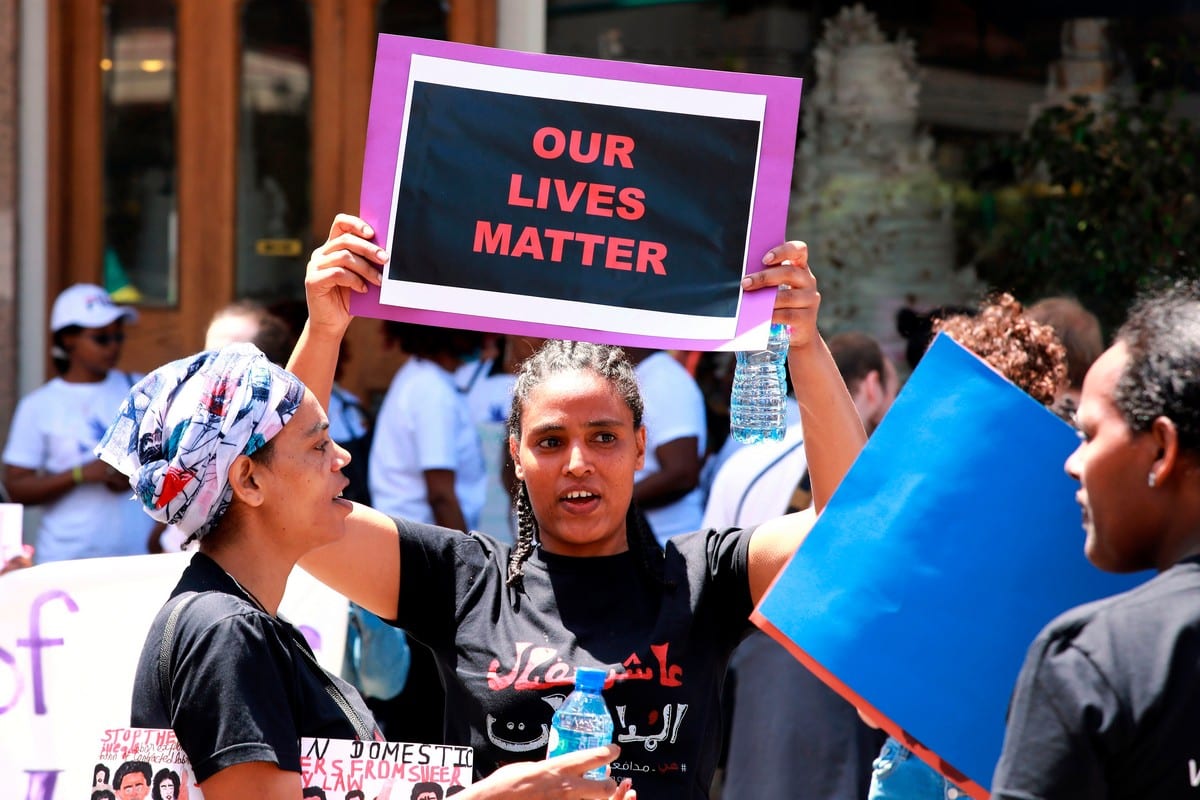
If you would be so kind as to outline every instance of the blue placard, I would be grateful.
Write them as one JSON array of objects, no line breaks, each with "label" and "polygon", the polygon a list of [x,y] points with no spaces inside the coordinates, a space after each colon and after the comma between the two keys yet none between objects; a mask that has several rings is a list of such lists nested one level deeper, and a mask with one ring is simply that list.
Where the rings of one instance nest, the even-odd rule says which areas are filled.
[{"label": "blue placard", "polygon": [[937,756],[967,777],[970,794],[985,797],[1001,749],[1008,701],[1027,648],[1043,625],[1070,607],[1131,588],[1148,575],[1120,576],[1104,574],[1086,562],[1076,482],[1064,473],[1063,464],[1078,443],[1076,431],[950,338],[942,335],[934,342],[804,543],[757,609],[754,619],[849,700],[872,710],[894,735],[901,728],[925,746],[917,752],[936,766]]}]

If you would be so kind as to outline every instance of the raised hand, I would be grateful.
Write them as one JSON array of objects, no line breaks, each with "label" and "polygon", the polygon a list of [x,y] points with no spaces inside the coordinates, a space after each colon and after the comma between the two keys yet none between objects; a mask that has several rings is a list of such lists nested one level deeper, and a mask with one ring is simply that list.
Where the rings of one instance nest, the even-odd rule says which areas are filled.
[{"label": "raised hand", "polygon": [[364,293],[370,284],[378,285],[382,282],[380,268],[388,259],[388,254],[380,247],[372,242],[375,232],[365,221],[353,215],[338,214],[333,223],[327,241],[313,251],[306,269],[305,290],[311,328],[341,336],[352,318],[349,308],[351,292]]},{"label": "raised hand", "polygon": [[817,288],[816,280],[808,265],[808,247],[803,241],[788,241],[773,248],[761,259],[766,268],[743,279],[742,287],[750,291],[779,286],[776,296],[772,321],[790,325],[792,329],[791,344],[792,348],[806,347],[818,341],[817,318],[821,296]]}]

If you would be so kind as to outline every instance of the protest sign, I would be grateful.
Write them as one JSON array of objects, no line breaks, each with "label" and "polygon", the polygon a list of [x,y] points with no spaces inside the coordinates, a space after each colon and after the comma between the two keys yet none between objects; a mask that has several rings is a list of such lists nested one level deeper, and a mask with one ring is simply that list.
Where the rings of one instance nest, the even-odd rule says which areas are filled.
[{"label": "protest sign", "polygon": [[13,558],[23,554],[23,521],[24,505],[14,503],[0,503],[0,565],[4,564]]},{"label": "protest sign", "polygon": [[[102,731],[128,725],[134,670],[152,620],[176,583],[192,555],[176,554],[52,562],[0,576],[0,783],[10,796],[27,800],[72,800],[85,794]],[[339,671],[344,649],[348,607],[345,599],[298,568],[292,574],[279,612],[302,631],[324,668]]]},{"label": "protest sign", "polygon": [[[472,748],[429,744],[355,741],[323,738],[302,738],[300,742],[301,764],[300,777],[305,796],[325,800],[439,800],[457,793],[472,783],[473,755]],[[203,800],[203,793],[173,731],[167,729],[111,728],[101,734],[99,749],[85,763],[94,791],[108,786],[117,798],[151,796],[165,800]],[[73,796],[87,796],[81,790]]]},{"label": "protest sign", "polygon": [[754,613],[754,621],[788,648],[803,664],[927,761],[964,784],[971,796],[984,799],[1001,749],[1008,701],[1027,648],[1043,625],[1070,607],[1131,588],[1146,577],[1104,574],[1086,562],[1076,491],[1078,484],[1063,473],[1064,462],[1079,442],[1073,429],[947,336],[941,335],[933,344],[802,545]]},{"label": "protest sign", "polygon": [[653,347],[704,349],[761,347],[765,342],[774,292],[741,293],[740,278],[761,268],[761,255],[784,238],[801,82],[795,79],[515,52],[382,34],[378,45],[361,194],[361,212],[391,255],[382,286],[352,300],[353,313],[435,325]]}]

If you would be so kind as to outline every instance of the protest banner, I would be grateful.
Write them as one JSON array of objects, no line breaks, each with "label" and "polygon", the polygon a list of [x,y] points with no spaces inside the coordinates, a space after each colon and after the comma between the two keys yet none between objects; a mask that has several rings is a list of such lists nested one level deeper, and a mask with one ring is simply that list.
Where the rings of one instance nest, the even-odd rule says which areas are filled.
[{"label": "protest banner", "polygon": [[774,292],[742,293],[742,275],[761,269],[761,257],[784,237],[801,83],[796,79],[515,52],[382,34],[378,44],[361,191],[361,213],[390,255],[382,287],[351,299],[353,313],[434,325],[642,346],[699,350],[761,348],[765,343]]},{"label": "protest banner", "polygon": [[1064,473],[1063,464],[1079,442],[1073,429],[950,338],[939,334],[810,533],[754,613],[753,620],[792,652],[804,665],[933,766],[961,784],[972,797],[985,798],[1001,749],[1008,701],[1027,648],[1043,625],[1068,608],[1131,588],[1146,577],[1104,574],[1086,562],[1075,481]]},{"label": "protest banner", "polygon": [[[473,751],[470,747],[303,737],[300,741],[301,765],[300,779],[305,796],[325,800],[439,800],[457,793],[473,782]],[[173,731],[164,729],[110,728],[102,732],[99,746],[85,762],[93,791],[109,788],[117,799],[152,796],[156,800],[203,800],[203,793],[195,781],[195,775]],[[81,786],[74,796],[86,797]]]},{"label": "protest banner", "polygon": [[[72,800],[85,795],[102,732],[129,724],[134,670],[150,624],[192,556],[187,553],[53,562],[0,576],[0,783],[11,797],[27,800]],[[346,600],[298,568],[292,573],[279,613],[301,629],[325,669],[339,671],[344,650],[348,608]]]},{"label": "protest banner", "polygon": [[0,503],[0,566],[6,563],[11,559],[23,554],[23,521],[24,505],[15,503]]}]

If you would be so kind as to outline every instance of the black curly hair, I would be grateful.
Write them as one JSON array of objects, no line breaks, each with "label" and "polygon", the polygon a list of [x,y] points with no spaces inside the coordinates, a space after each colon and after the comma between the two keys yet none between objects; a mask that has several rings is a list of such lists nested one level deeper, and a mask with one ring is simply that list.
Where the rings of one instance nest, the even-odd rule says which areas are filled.
[{"label": "black curly hair", "polygon": [[[509,436],[519,442],[521,434],[522,411],[532,391],[550,376],[558,373],[585,370],[592,371],[610,383],[631,411],[635,430],[642,426],[644,407],[633,366],[620,347],[565,340],[548,340],[534,355],[524,361],[514,386],[512,405],[507,424]],[[664,554],[637,504],[631,503],[626,518],[626,535],[630,551],[639,554],[639,568],[646,577],[657,583],[663,583],[663,566]],[[533,551],[538,531],[538,525],[526,487],[523,481],[518,487],[515,503],[518,520],[518,536],[508,564],[507,585],[517,588],[521,586],[524,564]]]},{"label": "black curly hair", "polygon": [[1200,456],[1200,281],[1182,280],[1140,296],[1116,335],[1116,341],[1124,343],[1128,351],[1128,362],[1114,393],[1114,402],[1133,431],[1147,432],[1157,417],[1168,417],[1177,427],[1180,449]]}]

